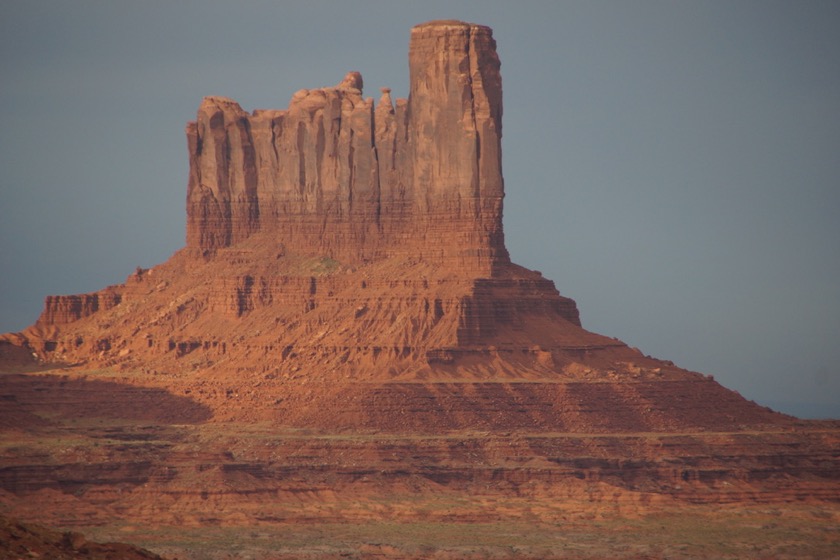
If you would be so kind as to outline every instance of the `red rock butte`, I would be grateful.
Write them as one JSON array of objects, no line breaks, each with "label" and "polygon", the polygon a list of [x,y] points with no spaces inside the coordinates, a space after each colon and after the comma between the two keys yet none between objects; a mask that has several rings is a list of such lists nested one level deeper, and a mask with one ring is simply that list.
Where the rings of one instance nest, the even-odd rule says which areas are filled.
[{"label": "red rock butte", "polygon": [[[244,111],[234,100],[207,96],[186,131],[190,164],[187,194],[187,246],[164,265],[134,273],[125,284],[90,294],[48,297],[43,315],[18,341],[45,361],[81,362],[120,367],[171,367],[275,370],[296,361],[318,366],[316,376],[406,378],[463,354],[504,355],[524,354],[544,371],[552,353],[566,354],[569,348],[624,346],[581,330],[575,302],[560,296],[550,280],[510,263],[502,228],[503,181],[501,167],[502,92],[499,60],[490,28],[447,20],[414,27],[410,47],[410,98],[393,102],[386,87],[378,104],[362,96],[362,76],[352,71],[335,87],[297,91],[286,110]],[[520,376],[515,363],[505,375]]]},{"label": "red rock butte", "polygon": [[[253,496],[322,496],[341,491],[358,500],[326,515],[365,519],[361,504],[372,496],[461,495],[504,495],[513,508],[545,498],[542,517],[559,519],[558,498],[581,504],[595,494],[633,508],[663,500],[711,503],[838,500],[837,426],[800,421],[748,401],[708,377],[644,355],[620,341],[584,330],[574,300],[561,296],[551,281],[511,262],[503,240],[502,83],[495,41],[490,28],[451,20],[415,26],[410,36],[410,98],[393,101],[386,87],[377,103],[362,95],[362,75],[350,71],[337,86],[297,91],[286,109],[246,112],[231,98],[206,97],[186,129],[189,160],[186,246],[161,265],[131,273],[125,283],[87,294],[47,297],[43,313],[32,327],[0,337],[0,361],[7,371],[35,366],[62,368],[58,376],[3,375],[1,388],[8,404],[0,414],[0,428],[49,427],[55,416],[125,419],[124,431],[143,440],[136,422],[156,422],[156,438],[173,438],[162,455],[114,446],[99,469],[89,461],[58,465],[21,451],[14,465],[0,470],[0,486],[18,515],[37,518],[46,499],[54,503],[50,519],[60,525],[83,503],[94,509],[87,521],[95,524],[102,515],[153,523],[204,522],[210,508],[233,524],[303,514]],[[204,427],[190,434],[205,447],[188,452],[184,437],[171,435],[189,425],[238,426],[251,436],[225,439]],[[257,440],[254,426],[267,426],[272,448],[252,446],[235,459],[229,450]],[[86,493],[73,485],[82,478],[100,486],[121,485],[119,494]],[[508,515],[484,503],[466,518]],[[143,509],[151,496],[165,496],[165,507]],[[71,424],[75,437],[102,437]]]},{"label": "red rock butte", "polygon": [[202,254],[237,245],[259,232],[267,242],[294,253],[326,256],[354,266],[388,258],[416,259],[479,276],[492,276],[509,262],[502,232],[501,116],[502,106],[500,66],[490,28],[454,22],[440,22],[415,27],[410,48],[410,99],[393,102],[386,87],[378,104],[362,96],[362,76],[351,71],[336,87],[297,91],[286,110],[245,112],[232,99],[209,97],[202,102],[196,121],[187,126],[190,156],[187,246]]}]

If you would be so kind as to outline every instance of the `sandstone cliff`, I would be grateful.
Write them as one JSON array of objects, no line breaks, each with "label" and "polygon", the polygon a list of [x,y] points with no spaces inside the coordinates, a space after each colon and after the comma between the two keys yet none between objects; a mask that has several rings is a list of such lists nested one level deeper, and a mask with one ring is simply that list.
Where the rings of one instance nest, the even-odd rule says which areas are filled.
[{"label": "sandstone cliff", "polygon": [[[165,263],[148,270],[138,269],[122,284],[89,294],[48,297],[42,317],[25,332],[4,338],[3,355],[34,355],[41,361],[156,373],[197,372],[196,385],[235,374],[237,389],[245,390],[254,375],[281,392],[290,380],[320,381],[535,380],[550,382],[672,382],[669,391],[695,393],[695,402],[666,410],[664,418],[644,420],[643,425],[719,425],[737,417],[754,422],[775,422],[779,418],[739,397],[717,410],[701,396],[710,380],[642,355],[622,342],[583,330],[575,302],[560,295],[552,282],[509,261],[502,228],[504,185],[501,168],[502,94],[500,63],[490,28],[447,19],[413,27],[409,47],[410,99],[393,101],[385,87],[377,104],[362,95],[362,75],[350,71],[337,86],[296,92],[285,110],[244,111],[233,99],[206,97],[186,129],[190,168],[187,190],[187,246]],[[549,428],[557,411],[540,415],[537,424]],[[553,389],[526,397],[540,403]],[[656,389],[645,400],[668,399]],[[306,417],[299,411],[286,411],[283,417]]]},{"label": "sandstone cliff", "polygon": [[362,76],[352,71],[336,87],[297,91],[286,110],[246,112],[233,100],[216,97],[204,98],[195,121],[187,126],[190,157],[187,246],[204,254],[239,243],[258,231],[270,234],[272,241],[296,253],[323,255],[352,264],[394,256],[410,256],[470,271],[476,276],[489,275],[508,262],[502,231],[501,119],[502,95],[499,62],[490,28],[458,22],[433,22],[413,29],[410,50],[410,99],[393,102],[386,87],[378,104],[362,96]]},{"label": "sandstone cliff", "polygon": [[[298,91],[285,110],[245,111],[230,98],[206,97],[188,128],[187,246],[158,267],[133,271],[124,283],[87,294],[48,297],[40,319],[24,332],[0,336],[0,499],[4,510],[22,519],[42,519],[58,525],[146,533],[156,527],[163,542],[193,526],[208,548],[194,557],[221,556],[232,535],[261,528],[359,524],[385,540],[394,521],[437,529],[497,523],[506,536],[512,523],[526,523],[524,534],[506,537],[516,545],[473,557],[509,557],[538,530],[552,536],[572,518],[597,519],[609,513],[634,516],[664,504],[678,509],[690,504],[819,504],[820,535],[836,535],[840,431],[835,423],[801,422],[746,400],[708,377],[644,355],[621,341],[582,329],[576,304],[539,273],[510,263],[501,224],[504,187],[501,169],[502,98],[500,66],[490,28],[442,20],[415,27],[410,37],[410,99],[393,101],[386,87],[377,103],[362,95],[362,76],[352,71],[335,87]],[[31,368],[48,370],[35,375],[13,375]],[[220,541],[206,539],[214,531],[224,532]],[[553,557],[540,549],[527,557]],[[425,547],[415,557],[432,557]]]},{"label": "sandstone cliff", "polygon": [[[170,362],[198,350],[204,361],[197,368],[243,359],[255,360],[255,346],[270,357],[253,368],[287,360],[293,347],[330,361],[347,353],[355,376],[382,356],[404,361],[397,369],[413,368],[412,363],[450,362],[458,353],[479,351],[488,344],[519,348],[531,354],[561,351],[564,345],[616,345],[584,331],[572,342],[565,328],[580,325],[576,303],[559,295],[552,282],[510,263],[501,224],[504,188],[501,170],[502,86],[496,46],[490,28],[456,21],[436,21],[413,28],[409,51],[410,99],[392,101],[389,88],[382,88],[379,103],[362,96],[362,75],[350,71],[337,86],[296,92],[285,110],[244,111],[234,100],[207,96],[186,129],[190,166],[187,194],[187,246],[166,263],[148,271],[138,270],[123,284],[96,293],[47,297],[44,314],[26,333],[29,350],[45,361],[93,362],[131,367]],[[560,325],[556,329],[535,328],[538,317]],[[229,340],[231,326],[236,325],[240,341]]]}]

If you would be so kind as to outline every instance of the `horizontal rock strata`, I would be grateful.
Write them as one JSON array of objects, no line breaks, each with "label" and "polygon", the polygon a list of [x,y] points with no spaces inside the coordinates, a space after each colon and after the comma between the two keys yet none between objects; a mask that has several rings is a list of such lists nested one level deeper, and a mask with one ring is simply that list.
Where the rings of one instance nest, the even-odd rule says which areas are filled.
[{"label": "horizontal rock strata", "polygon": [[[208,422],[209,407],[186,404],[190,399],[149,388],[132,387],[116,381],[49,375],[7,377],[0,386],[0,426],[6,442],[14,432],[5,419],[27,415],[43,420],[25,429],[38,439],[8,455],[0,469],[0,496],[21,515],[33,515],[32,505],[49,499],[48,521],[60,525],[99,524],[116,515],[140,523],[208,523],[251,526],[256,523],[359,522],[371,515],[369,504],[413,504],[400,512],[402,521],[438,521],[435,499],[462,505],[450,513],[470,522],[517,518],[525,504],[543,521],[557,522],[574,513],[591,515],[592,511],[639,512],[657,504],[744,503],[781,505],[804,500],[838,502],[840,498],[835,450],[840,441],[836,423],[796,422],[759,407],[744,408],[711,381],[680,384],[672,392],[678,403],[691,402],[691,392],[704,393],[706,403],[722,403],[702,410],[660,409],[644,418],[629,404],[668,389],[668,383],[584,384],[548,387],[537,384],[385,384],[363,393],[351,384],[337,384],[329,406],[285,405],[283,394],[264,389],[263,401],[270,396],[278,413],[308,414],[307,422],[235,423]],[[677,413],[691,416],[697,424],[674,430],[664,420]],[[190,386],[169,381],[179,392]],[[233,402],[245,395],[230,395]]]},{"label": "horizontal rock strata", "polygon": [[661,504],[822,504],[831,520],[840,497],[837,423],[803,422],[750,402],[706,376],[648,356],[618,340],[584,330],[575,301],[561,295],[552,281],[509,261],[502,228],[504,185],[501,170],[502,98],[500,64],[489,27],[442,20],[414,27],[409,48],[409,100],[393,100],[385,87],[378,102],[362,96],[362,76],[353,71],[334,87],[298,91],[285,110],[247,111],[223,96],[205,98],[188,129],[187,246],[158,267],[135,270],[124,283],[87,294],[48,297],[41,318],[24,332],[0,336],[0,499],[5,510],[25,519],[44,518],[63,526],[130,526],[215,527],[318,522],[549,523],[551,533],[572,515],[593,519],[607,512],[635,515]]}]

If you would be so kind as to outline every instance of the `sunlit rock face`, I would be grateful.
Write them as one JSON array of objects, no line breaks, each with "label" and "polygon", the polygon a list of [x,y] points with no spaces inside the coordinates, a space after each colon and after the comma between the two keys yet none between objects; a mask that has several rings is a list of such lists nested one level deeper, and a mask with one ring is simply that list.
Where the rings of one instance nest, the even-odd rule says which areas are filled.
[{"label": "sunlit rock face", "polygon": [[502,88],[499,59],[490,27],[455,21],[435,21],[413,27],[409,46],[410,98],[392,100],[389,87],[380,88],[379,102],[363,97],[363,76],[352,70],[334,87],[298,90],[284,110],[245,111],[234,99],[206,96],[186,130],[189,158],[186,248],[152,270],[138,269],[123,283],[91,294],[48,297],[40,320],[25,333],[26,345],[40,360],[86,362],[124,367],[179,366],[202,355],[192,368],[212,368],[223,362],[236,369],[270,368],[302,359],[310,366],[329,364],[356,377],[398,376],[426,368],[451,366],[462,356],[486,355],[490,346],[505,348],[503,361],[518,352],[531,361],[564,363],[565,345],[625,346],[582,330],[575,301],[560,296],[551,280],[511,263],[503,241],[502,214],[504,190],[501,159]]},{"label": "sunlit rock face", "polygon": [[[0,335],[0,423],[7,463],[0,470],[0,492],[10,512],[25,518],[49,517],[56,525],[121,522],[201,526],[373,519],[452,522],[451,504],[482,496],[453,519],[532,519],[536,512],[554,528],[572,511],[601,515],[604,510],[642,512],[655,503],[785,503],[810,499],[840,502],[837,425],[801,422],[750,402],[707,377],[648,356],[618,340],[583,330],[575,301],[560,295],[552,281],[509,261],[502,228],[503,177],[501,163],[502,95],[499,59],[489,27],[441,20],[414,27],[409,48],[410,98],[393,100],[389,88],[381,88],[378,102],[362,96],[362,75],[351,71],[336,86],[297,91],[286,109],[247,112],[227,97],[205,97],[188,132],[187,246],[158,267],[134,270],[123,283],[86,294],[47,297],[41,318],[22,333]],[[395,509],[369,510],[366,504],[396,503]],[[418,497],[435,506],[416,509]]]},{"label": "sunlit rock face", "polygon": [[489,276],[508,261],[502,229],[503,180],[501,170],[502,88],[496,47],[490,28],[451,20],[423,24],[412,29],[409,53],[410,99],[393,102],[386,87],[378,103],[362,95],[362,75],[352,71],[335,87],[298,91],[286,110],[245,112],[234,100],[217,97],[204,98],[195,121],[187,126],[190,161],[187,244],[205,255],[238,243],[257,232],[270,233],[273,240],[294,252],[322,254],[346,262],[357,263],[391,256],[408,255]]}]

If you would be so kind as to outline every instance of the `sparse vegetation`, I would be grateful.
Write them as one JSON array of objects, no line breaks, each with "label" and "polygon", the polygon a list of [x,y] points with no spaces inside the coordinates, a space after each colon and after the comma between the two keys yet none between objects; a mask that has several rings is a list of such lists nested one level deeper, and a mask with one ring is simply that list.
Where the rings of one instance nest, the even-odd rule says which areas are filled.
[{"label": "sparse vegetation", "polygon": [[507,521],[481,523],[459,522],[399,522],[329,523],[306,525],[276,523],[242,527],[204,527],[200,528],[164,527],[142,532],[124,528],[115,533],[97,531],[104,538],[117,534],[150,549],[184,558],[222,559],[232,556],[242,558],[362,558],[376,554],[404,558],[536,558],[548,559],[615,558],[661,558],[704,559],[778,558],[817,559],[837,557],[840,552],[840,529],[830,521],[822,519],[808,507],[773,513],[766,510],[726,511],[700,506],[689,510],[676,510],[638,518],[616,518],[587,521],[578,519],[554,524]]}]

